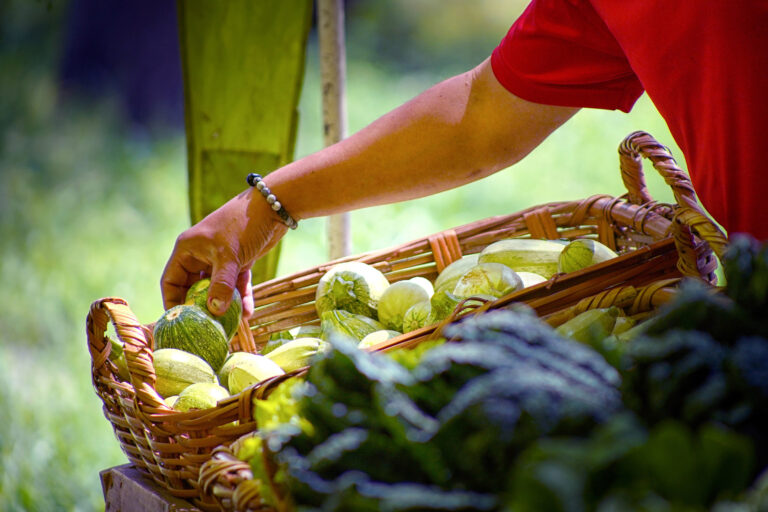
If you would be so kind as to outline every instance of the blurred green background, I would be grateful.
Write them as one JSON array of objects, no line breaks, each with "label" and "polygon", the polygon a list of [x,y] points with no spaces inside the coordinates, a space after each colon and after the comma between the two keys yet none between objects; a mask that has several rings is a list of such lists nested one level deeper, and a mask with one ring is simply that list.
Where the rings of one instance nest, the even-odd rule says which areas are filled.
[{"label": "blurred green background", "polygon": [[[119,2],[102,1],[98,21],[113,40],[110,45],[87,42],[102,55],[72,58],[83,22],[84,1],[0,0],[0,284],[0,510],[103,510],[98,471],[126,462],[92,387],[85,333],[85,318],[91,302],[105,296],[122,296],[143,323],[154,321],[162,311],[158,280],[177,235],[189,225],[184,134],[178,109],[180,94],[174,50],[173,2],[159,2],[153,9],[165,9],[165,17],[153,16],[152,2],[127,3],[121,9],[150,9],[116,47],[117,27],[127,19],[114,12]],[[356,211],[351,215],[353,252],[384,248],[457,225],[551,201],[578,199],[597,193],[622,194],[616,149],[623,136],[639,128],[653,134],[686,165],[665,124],[645,95],[630,114],[584,110],[518,165],[472,185],[416,201]],[[492,0],[395,0],[388,2],[348,1],[346,14],[349,132],[356,130],[440,80],[474,66],[490,53],[527,2]],[[310,37],[296,154],[297,158],[322,148],[316,35]],[[285,237],[278,274],[283,275],[326,261],[325,219],[311,219]],[[132,93],[156,94],[157,100],[131,103],[125,90],[119,87],[123,59],[142,48],[160,48],[151,37],[165,37],[163,72],[132,84]],[[654,174],[648,183],[655,198],[671,202],[671,194]]]}]

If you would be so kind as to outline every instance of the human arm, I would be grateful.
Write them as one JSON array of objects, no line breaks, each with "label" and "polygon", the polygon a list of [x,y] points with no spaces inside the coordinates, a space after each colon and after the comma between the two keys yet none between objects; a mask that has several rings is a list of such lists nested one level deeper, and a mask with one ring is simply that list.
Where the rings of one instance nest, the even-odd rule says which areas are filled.
[{"label": "human arm", "polygon": [[[519,161],[579,109],[535,104],[514,96],[497,82],[488,59],[474,69],[441,82],[342,141],[272,172],[263,179],[292,216],[298,220],[427,196],[480,179]],[[257,191],[249,188],[179,236],[163,274],[161,285],[165,308],[180,303],[186,290],[202,273],[212,275],[209,308],[215,313],[225,310],[236,284],[246,300],[250,299],[248,287],[251,265],[282,237],[286,228]],[[246,312],[253,304],[245,302]]]}]

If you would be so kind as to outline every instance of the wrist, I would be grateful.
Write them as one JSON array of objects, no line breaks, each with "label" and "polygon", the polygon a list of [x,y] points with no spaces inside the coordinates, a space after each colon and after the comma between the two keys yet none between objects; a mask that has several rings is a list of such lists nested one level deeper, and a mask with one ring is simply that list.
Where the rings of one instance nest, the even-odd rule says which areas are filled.
[{"label": "wrist", "polygon": [[247,201],[245,216],[245,225],[243,229],[243,237],[241,241],[244,247],[244,253],[243,260],[252,262],[262,256],[284,236],[289,229],[256,188],[249,186],[244,195]]},{"label": "wrist", "polygon": [[257,196],[254,200],[258,201],[260,196],[275,216],[279,218],[281,222],[291,229],[297,229],[297,219],[292,216],[277,196],[275,192],[271,190],[269,186],[260,174],[254,173],[250,173],[247,177],[247,181],[250,186],[254,188],[252,195]]}]

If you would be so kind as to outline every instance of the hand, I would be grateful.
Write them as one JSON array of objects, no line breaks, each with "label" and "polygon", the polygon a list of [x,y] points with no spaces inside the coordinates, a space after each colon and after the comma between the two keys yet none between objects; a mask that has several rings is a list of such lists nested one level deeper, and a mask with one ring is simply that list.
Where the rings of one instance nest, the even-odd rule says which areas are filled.
[{"label": "hand", "polygon": [[211,279],[207,308],[214,314],[223,314],[229,306],[235,286],[240,291],[243,301],[243,317],[248,318],[253,311],[253,299],[251,291],[251,268],[254,262],[274,246],[285,233],[287,228],[258,193],[253,194],[253,189],[248,189],[231,200],[179,235],[161,278],[161,290],[165,309],[183,303],[188,289],[193,283],[209,275]]}]

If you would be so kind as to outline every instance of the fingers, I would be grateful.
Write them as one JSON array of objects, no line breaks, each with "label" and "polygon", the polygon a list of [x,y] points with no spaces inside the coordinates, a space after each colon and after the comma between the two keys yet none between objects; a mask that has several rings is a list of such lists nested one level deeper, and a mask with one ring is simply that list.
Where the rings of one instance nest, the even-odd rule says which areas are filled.
[{"label": "fingers", "polygon": [[161,279],[161,292],[164,309],[169,309],[184,302],[187,290],[194,282],[198,280],[204,271],[204,264],[193,259],[182,257],[177,248],[175,248],[164,269]]},{"label": "fingers", "polygon": [[225,313],[231,301],[240,273],[240,269],[236,260],[232,259],[228,259],[227,261],[215,262],[211,273],[211,284],[208,293],[208,308],[214,315],[221,315]]},{"label": "fingers", "polygon": [[247,269],[238,275],[237,286],[242,298],[243,308],[243,318],[248,319],[253,312],[254,307],[253,294],[252,296],[251,270]]}]

